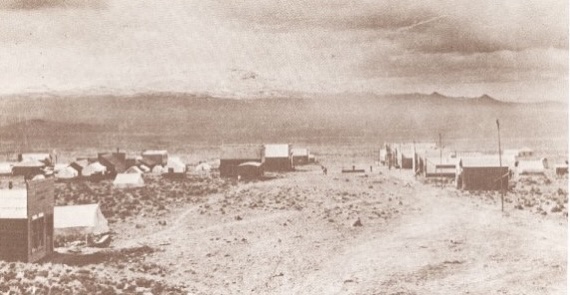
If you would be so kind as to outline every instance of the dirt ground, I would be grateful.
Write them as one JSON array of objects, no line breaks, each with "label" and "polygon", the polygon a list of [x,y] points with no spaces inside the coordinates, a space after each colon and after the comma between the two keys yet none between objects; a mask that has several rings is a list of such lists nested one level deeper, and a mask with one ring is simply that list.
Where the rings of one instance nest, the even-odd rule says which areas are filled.
[{"label": "dirt ground", "polygon": [[[115,241],[114,248],[123,248],[141,244],[160,249],[147,257],[145,261],[164,266],[169,271],[164,281],[185,285],[190,294],[503,294],[566,294],[567,236],[567,220],[563,214],[539,215],[527,210],[517,210],[509,203],[501,213],[499,196],[482,198],[459,192],[451,187],[423,184],[412,177],[409,171],[389,170],[375,166],[373,171],[362,174],[340,174],[340,167],[329,167],[329,174],[324,176],[318,166],[309,166],[303,170],[269,181],[238,184],[226,192],[211,196],[205,203],[181,209],[164,229],[133,239]],[[362,226],[355,225],[358,219]]]},{"label": "dirt ground", "polygon": [[324,176],[319,165],[298,167],[296,172],[274,175],[265,181],[239,183],[209,177],[174,180],[147,178],[147,188],[116,192],[107,182],[96,183],[58,184],[58,201],[100,201],[105,212],[112,215],[110,226],[115,233],[111,248],[99,253],[74,255],[60,254],[43,264],[0,263],[0,292],[13,294],[368,294],[566,294],[567,254],[567,179],[528,179],[514,188],[505,198],[505,212],[501,212],[500,194],[494,193],[470,193],[458,191],[450,183],[414,178],[409,170],[393,170],[363,162],[356,165],[356,169],[365,169],[366,173],[340,173],[349,161],[325,157],[322,162],[329,170]]}]

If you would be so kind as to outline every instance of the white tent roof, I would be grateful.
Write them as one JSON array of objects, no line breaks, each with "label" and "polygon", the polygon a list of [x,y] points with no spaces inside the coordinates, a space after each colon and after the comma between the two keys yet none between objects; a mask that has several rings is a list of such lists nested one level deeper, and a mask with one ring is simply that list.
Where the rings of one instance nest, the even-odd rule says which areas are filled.
[{"label": "white tent roof", "polygon": [[7,190],[0,190],[0,219],[27,219],[27,189],[9,189]]},{"label": "white tent roof", "polygon": [[186,164],[184,164],[180,158],[176,157],[169,157],[167,163],[166,167],[169,168],[182,169],[186,169]]},{"label": "white tent roof", "polygon": [[129,174],[125,173],[120,173],[122,174],[117,174],[115,180],[113,181],[113,185],[117,187],[139,187],[144,186],[144,181],[141,175],[136,173],[131,173]]},{"label": "white tent roof", "polygon": [[0,163],[0,174],[8,174],[12,173],[12,168],[13,164],[8,162],[2,162],[4,163]]},{"label": "white tent roof", "polygon": [[537,161],[519,161],[517,168],[517,172],[520,174],[543,174],[545,171],[544,163],[540,160],[535,160]]},{"label": "white tent roof", "polygon": [[54,206],[54,229],[81,229],[87,233],[101,234],[109,231],[108,222],[101,212],[99,204],[89,204],[87,205],[59,206]]},{"label": "white tent roof", "polygon": [[64,179],[68,179],[72,178],[77,177],[79,173],[73,168],[68,166],[56,172],[56,177],[59,178]]},{"label": "white tent roof", "polygon": [[154,174],[161,174],[165,171],[164,167],[163,167],[159,165],[155,165],[157,166],[153,167],[152,172]]},{"label": "white tent roof", "polygon": [[131,174],[129,173],[137,173],[142,174],[143,172],[140,168],[136,166],[133,166],[129,168],[123,173]]},{"label": "white tent roof", "polygon": [[55,173],[56,172],[57,172],[64,169],[70,165],[68,164],[55,164],[53,169]]},{"label": "white tent roof", "polygon": [[202,163],[200,164],[195,167],[195,171],[210,171],[212,167],[211,166],[210,164],[206,163]]},{"label": "white tent roof", "polygon": [[89,176],[96,173],[105,172],[107,168],[98,162],[95,162],[90,164],[81,170],[83,171],[81,172],[83,176]]},{"label": "white tent roof", "polygon": [[265,157],[268,158],[285,158],[289,157],[290,153],[290,148],[289,144],[266,144],[265,147]]}]

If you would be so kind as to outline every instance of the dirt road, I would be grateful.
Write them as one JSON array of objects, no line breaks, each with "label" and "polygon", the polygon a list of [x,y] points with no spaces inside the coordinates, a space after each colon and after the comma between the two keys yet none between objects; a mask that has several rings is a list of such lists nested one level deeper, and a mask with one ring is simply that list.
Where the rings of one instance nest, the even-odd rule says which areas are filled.
[{"label": "dirt road", "polygon": [[[291,173],[285,177],[267,182],[241,184],[228,193],[209,202],[207,207],[192,208],[168,229],[148,237],[145,242],[151,244],[169,244],[147,259],[170,268],[171,272],[166,280],[187,285],[190,292],[197,294],[506,294],[566,294],[567,236],[566,220],[559,216],[542,216],[509,208],[502,214],[496,201],[469,197],[451,188],[441,188],[422,184],[403,172],[381,170],[366,176],[336,174],[322,175],[317,171]],[[359,217],[364,226],[352,226]]]}]

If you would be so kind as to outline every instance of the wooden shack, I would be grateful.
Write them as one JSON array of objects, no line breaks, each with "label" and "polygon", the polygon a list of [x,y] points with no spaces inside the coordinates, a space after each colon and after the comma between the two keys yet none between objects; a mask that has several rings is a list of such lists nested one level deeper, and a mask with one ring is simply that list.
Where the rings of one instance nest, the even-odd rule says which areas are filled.
[{"label": "wooden shack", "polygon": [[472,158],[462,158],[459,162],[459,172],[457,178],[457,185],[459,189],[470,191],[491,191],[508,190],[509,175],[509,169],[507,165],[500,163],[498,157],[476,157]]},{"label": "wooden shack", "polygon": [[291,144],[265,144],[264,147],[264,155],[265,161],[264,166],[264,170],[267,171],[281,172],[292,171],[294,166],[293,163],[293,159],[291,151]]},{"label": "wooden shack", "polygon": [[238,177],[238,165],[248,162],[258,162],[264,165],[263,146],[259,145],[236,145],[234,146],[222,146],[222,152],[220,158],[220,164],[219,169],[221,177]]},{"label": "wooden shack", "polygon": [[34,262],[45,258],[53,253],[54,216],[54,184],[53,179],[49,179],[25,181],[25,187],[0,188],[0,260],[9,261]]}]

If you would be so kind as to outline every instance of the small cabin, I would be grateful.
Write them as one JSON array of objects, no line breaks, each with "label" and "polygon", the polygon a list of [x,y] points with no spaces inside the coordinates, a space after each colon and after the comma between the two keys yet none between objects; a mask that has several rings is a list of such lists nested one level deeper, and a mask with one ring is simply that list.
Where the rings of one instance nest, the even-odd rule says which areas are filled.
[{"label": "small cabin", "polygon": [[54,217],[54,182],[52,178],[38,180],[30,180],[24,181],[22,185],[9,186],[0,188],[0,260],[9,261],[34,262],[41,260],[53,253]]}]

